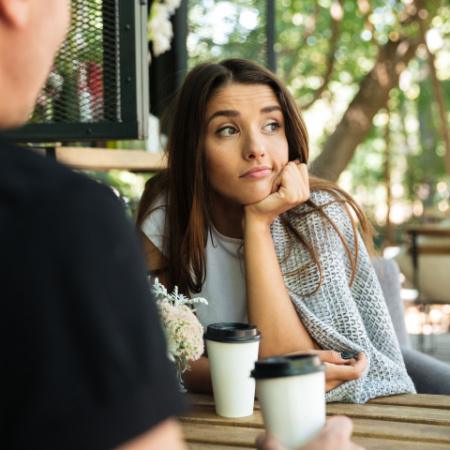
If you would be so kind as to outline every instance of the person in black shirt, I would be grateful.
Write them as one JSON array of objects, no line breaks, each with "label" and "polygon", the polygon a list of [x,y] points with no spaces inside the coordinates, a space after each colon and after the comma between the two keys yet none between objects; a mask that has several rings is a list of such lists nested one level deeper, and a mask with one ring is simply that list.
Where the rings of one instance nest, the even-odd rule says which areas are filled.
[{"label": "person in black shirt", "polygon": [[[178,422],[173,418],[185,409],[178,393],[175,374],[167,358],[164,338],[147,280],[140,247],[132,227],[111,190],[25,148],[17,148],[0,139],[0,331],[1,353],[0,380],[0,448],[9,449],[43,448],[47,450],[133,448],[184,449]],[[0,130],[16,128],[26,122],[68,26],[69,11],[68,2],[61,0],[0,0]]]}]

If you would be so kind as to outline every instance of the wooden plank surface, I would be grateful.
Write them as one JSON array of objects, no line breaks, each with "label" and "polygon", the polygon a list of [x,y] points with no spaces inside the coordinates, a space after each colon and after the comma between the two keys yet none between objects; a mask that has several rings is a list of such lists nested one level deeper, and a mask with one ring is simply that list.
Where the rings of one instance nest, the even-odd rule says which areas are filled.
[{"label": "wooden plank surface", "polygon": [[[449,446],[446,444],[427,443],[421,442],[416,442],[400,440],[381,439],[373,438],[367,438],[355,436],[352,439],[353,442],[363,447],[367,450],[449,450]],[[216,450],[215,446],[213,450]],[[195,447],[192,448],[195,450]]]},{"label": "wooden plank surface", "polygon": [[[399,424],[393,422],[362,419],[353,419],[354,425],[353,440],[362,444],[367,448],[376,448],[391,449],[395,446],[402,449],[450,448],[450,431],[448,427],[407,423]],[[185,439],[190,443],[199,443],[214,449],[218,446],[238,446],[246,448],[254,448],[255,439],[264,430],[257,428],[231,425],[219,425],[208,423],[190,423],[182,422],[182,428]]]},{"label": "wooden plank surface", "polygon": [[167,166],[167,159],[164,153],[152,153],[141,150],[127,150],[73,147],[55,147],[56,160],[71,167],[79,169],[105,171],[115,169],[148,172],[153,172],[161,170]]},{"label": "wooden plank surface", "polygon": [[252,415],[240,418],[229,418],[220,416],[215,413],[213,406],[197,406],[186,415],[181,417],[181,421],[184,423],[202,424],[207,423],[217,425],[240,427],[257,428],[264,429],[262,413],[256,409]]},{"label": "wooden plank surface", "polygon": [[[352,439],[352,441],[368,450],[444,450],[450,450],[447,444],[435,444],[427,443],[425,448],[423,442],[414,442],[398,440],[385,440],[370,438],[363,438],[357,437]],[[207,444],[195,442],[188,442],[186,447],[190,450],[244,450],[250,447],[232,446],[216,444],[212,446],[210,443]]]},{"label": "wooden plank surface", "polygon": [[[450,449],[450,397],[446,396],[406,394],[372,400],[368,404],[327,403],[327,415],[344,414],[352,418],[354,425],[353,441],[369,450],[437,450]],[[192,406],[191,412],[181,418],[184,434],[190,450],[224,450],[253,448],[256,437],[264,431],[263,420],[258,401],[255,402],[255,411],[251,416],[240,418],[224,418],[215,414],[213,399],[211,395],[189,395]]]},{"label": "wooden plank surface", "polygon": [[[440,395],[418,394],[402,394],[386,397],[381,397],[367,401],[367,404],[376,404],[402,406],[414,406],[426,408],[446,409],[450,411],[450,396]],[[189,393],[188,396],[192,406],[214,406],[213,396],[209,394],[195,394]],[[258,400],[255,400],[255,410],[259,410],[260,408]],[[339,403],[328,403],[327,406],[341,404]],[[341,405],[351,405],[348,403],[344,403]]]},{"label": "wooden plank surface", "polygon": [[[448,444],[435,444],[427,443],[425,448],[423,442],[414,442],[399,440],[386,440],[370,438],[361,438],[357,437],[352,439],[353,442],[363,447],[367,450],[444,450],[449,450]],[[190,450],[244,450],[253,447],[234,446],[215,444],[212,447],[210,443],[188,442],[186,447]]]},{"label": "wooden plank surface", "polygon": [[222,445],[234,447],[238,446],[246,448],[254,448],[254,443],[256,438],[262,431],[262,429],[219,425],[206,424],[182,423],[182,428],[185,440],[186,440],[190,443],[199,443],[207,445],[215,449],[215,445]]},{"label": "wooden plank surface", "polygon": [[[190,450],[240,450],[248,449],[248,447],[237,446],[233,446],[225,445],[215,444],[212,449],[211,444],[206,444],[195,442],[188,442],[186,447]],[[440,449],[435,449],[438,450]]]},{"label": "wooden plank surface", "polygon": [[[427,408],[425,415],[423,408],[415,407],[376,405],[364,404],[366,405],[337,403],[327,405],[326,412],[328,416],[339,415],[346,415],[352,418],[358,418],[380,420],[384,420],[394,422],[404,422],[434,425],[440,425],[450,427],[450,412],[442,409],[437,409]],[[251,416],[240,418],[227,418],[216,415],[214,410],[214,406],[210,405],[197,405],[190,413],[182,417],[182,421],[194,423],[205,423],[262,428],[263,421],[262,412],[256,408]]]},{"label": "wooden plank surface", "polygon": [[418,423],[434,425],[441,425],[450,427],[450,411],[443,409],[426,408],[426,415],[423,408],[415,406],[410,407],[406,406],[370,404],[361,405],[359,404],[347,404],[337,403],[335,404],[328,404],[326,410],[328,415],[346,415],[352,418],[361,418],[382,420],[386,420],[396,422],[403,422]]},{"label": "wooden plank surface", "polygon": [[405,422],[401,423],[383,420],[377,420],[353,418],[354,428],[354,435],[358,436],[378,438],[421,442],[426,443],[432,443],[445,444],[450,447],[450,427],[444,426]]},{"label": "wooden plank surface", "polygon": [[450,410],[450,396],[440,395],[418,394],[403,394],[387,397],[381,397],[373,399],[368,402],[370,404],[397,405],[398,406],[415,406],[425,408],[433,408]]},{"label": "wooden plank surface", "polygon": [[[440,416],[437,421],[434,417],[429,418],[428,414],[436,412],[441,414],[443,412],[427,409],[422,421],[416,416],[416,411],[409,416],[407,411],[398,412],[398,407],[394,407],[392,412],[390,407],[385,407],[385,414],[378,410],[377,414],[360,412],[356,415],[347,414],[344,409],[338,414],[345,414],[352,418],[354,425],[354,434],[367,437],[379,437],[393,439],[413,440],[440,443],[447,443],[450,447],[450,430],[449,417]],[[225,430],[230,427],[234,428],[237,433],[247,433],[251,429],[261,431],[264,427],[261,413],[257,410],[250,416],[242,418],[226,418],[218,416],[209,408],[197,407],[188,415],[181,417],[181,421],[189,429],[200,429],[204,426],[214,426]],[[345,405],[349,406],[363,406],[361,405]],[[406,411],[410,408],[402,408]]]}]

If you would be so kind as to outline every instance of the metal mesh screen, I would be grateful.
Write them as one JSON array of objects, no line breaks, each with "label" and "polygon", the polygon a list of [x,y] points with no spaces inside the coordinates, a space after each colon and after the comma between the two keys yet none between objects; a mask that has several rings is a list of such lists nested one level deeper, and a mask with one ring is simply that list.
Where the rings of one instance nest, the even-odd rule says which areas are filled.
[{"label": "metal mesh screen", "polygon": [[58,55],[46,84],[39,96],[37,104],[31,118],[30,123],[102,123],[121,122],[120,68],[119,13],[118,0],[72,0],[72,14],[70,31]]}]

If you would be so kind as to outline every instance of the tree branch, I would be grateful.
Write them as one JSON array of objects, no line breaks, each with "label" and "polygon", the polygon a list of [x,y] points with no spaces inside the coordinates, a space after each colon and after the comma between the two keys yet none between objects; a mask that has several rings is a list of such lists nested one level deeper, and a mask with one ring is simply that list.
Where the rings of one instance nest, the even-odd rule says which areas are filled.
[{"label": "tree branch", "polygon": [[[326,89],[331,78],[333,72],[335,60],[335,54],[337,47],[337,43],[340,30],[340,24],[342,20],[342,15],[341,17],[330,14],[333,20],[332,25],[332,34],[330,42],[330,47],[329,54],[327,62],[327,68],[321,85],[316,91],[312,100],[306,104],[300,106],[301,110],[305,111],[309,108],[321,97],[323,93]],[[339,4],[342,10],[341,1],[343,0],[339,0]]]},{"label": "tree branch", "polygon": [[367,135],[372,126],[372,121],[377,112],[387,104],[390,90],[397,85],[401,73],[415,54],[420,41],[415,39],[402,38],[395,42],[391,41],[384,47],[380,48],[380,52],[375,65],[362,82],[358,92],[350,104],[341,121],[334,132],[325,143],[321,153],[312,164],[311,172],[315,175],[332,181],[336,181],[351,159],[357,147]]},{"label": "tree branch", "polygon": [[[312,35],[316,27],[319,10],[319,6],[316,4],[314,15],[309,17],[307,22],[305,26],[305,31],[302,38],[302,42],[306,42],[308,38]],[[285,72],[284,79],[288,81],[288,85],[291,78],[292,69],[297,65],[299,60],[300,50],[298,50],[295,54],[293,58],[292,63],[289,68]],[[280,52],[280,56],[290,53],[291,49],[288,48],[284,51]],[[300,41],[297,49],[301,49]]]},{"label": "tree branch", "polygon": [[[360,84],[360,89],[350,104],[341,121],[325,143],[322,152],[311,165],[311,173],[315,175],[332,181],[336,181],[351,159],[357,147],[364,139],[372,127],[372,121],[377,112],[382,108],[386,107],[390,90],[398,85],[399,77],[415,54],[421,40],[415,37],[402,37],[396,41],[390,41],[383,47],[379,47],[379,52],[377,60],[373,68]],[[432,16],[429,12],[433,10],[438,11],[438,5],[434,1],[416,0],[412,3],[407,4],[399,19],[401,23],[408,24],[416,22],[426,30],[431,22]],[[369,3],[359,2],[367,8]]]}]

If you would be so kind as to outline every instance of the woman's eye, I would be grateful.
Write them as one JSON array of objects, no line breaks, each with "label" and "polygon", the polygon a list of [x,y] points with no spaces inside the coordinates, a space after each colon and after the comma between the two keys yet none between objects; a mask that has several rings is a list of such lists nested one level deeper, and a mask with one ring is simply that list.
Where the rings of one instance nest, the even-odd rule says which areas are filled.
[{"label": "woman's eye", "polygon": [[233,135],[237,133],[237,131],[234,127],[230,126],[226,126],[226,127],[221,128],[218,130],[217,130],[216,134],[223,137],[227,137]]},{"label": "woman's eye", "polygon": [[281,126],[281,125],[276,122],[272,122],[268,124],[263,128],[270,132],[274,132],[278,130]]}]

